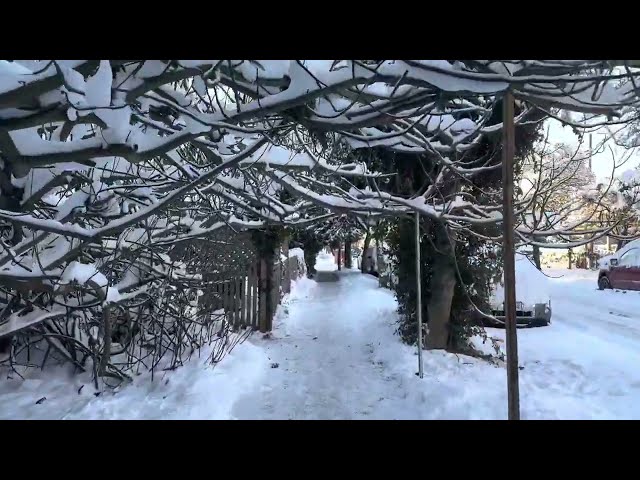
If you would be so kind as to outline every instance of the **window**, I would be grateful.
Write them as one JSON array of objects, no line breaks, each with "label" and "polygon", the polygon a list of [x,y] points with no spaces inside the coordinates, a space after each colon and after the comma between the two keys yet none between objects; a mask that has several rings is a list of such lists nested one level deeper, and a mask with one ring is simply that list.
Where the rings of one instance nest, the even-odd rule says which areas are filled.
[{"label": "window", "polygon": [[624,267],[634,267],[639,265],[638,256],[638,249],[632,249],[625,253],[621,258],[619,262],[619,266]]}]

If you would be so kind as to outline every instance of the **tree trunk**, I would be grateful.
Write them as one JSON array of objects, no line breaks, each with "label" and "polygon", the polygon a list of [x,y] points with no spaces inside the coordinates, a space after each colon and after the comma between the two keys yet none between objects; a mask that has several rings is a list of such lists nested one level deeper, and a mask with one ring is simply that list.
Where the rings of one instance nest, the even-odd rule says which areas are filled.
[{"label": "tree trunk", "polygon": [[[618,251],[625,246],[625,241],[621,239],[620,238],[617,242],[616,252]],[[626,226],[624,226],[622,231],[622,235],[625,236],[628,234],[628,230]]]},{"label": "tree trunk", "polygon": [[307,276],[311,276],[315,274],[316,272],[315,266],[316,258],[316,253],[313,251],[309,249],[304,251],[304,256],[307,272]]},{"label": "tree trunk", "polygon": [[449,342],[449,327],[452,302],[457,279],[453,255],[453,242],[449,237],[449,231],[443,223],[436,226],[435,244],[437,251],[442,252],[435,255],[433,259],[433,271],[430,286],[431,297],[427,305],[428,331],[425,344],[427,349],[447,349]]},{"label": "tree trunk", "polygon": [[342,260],[341,255],[341,246],[339,243],[337,251],[337,263],[338,269],[340,272],[341,268],[341,264]]},{"label": "tree trunk", "polygon": [[345,257],[344,261],[345,265],[345,268],[350,269],[352,268],[352,259],[351,246],[351,242],[346,240],[345,245]]},{"label": "tree trunk", "polygon": [[540,250],[539,246],[535,245],[533,247],[533,257],[535,265],[538,270],[542,270],[541,267],[541,257]]},{"label": "tree trunk", "polygon": [[[594,242],[590,242],[585,245],[586,257],[586,267],[584,268],[590,269],[593,267],[594,259],[594,254],[593,256],[594,248]],[[590,237],[587,235],[585,235],[585,239],[586,238]]]},{"label": "tree trunk", "polygon": [[369,249],[371,241],[371,237],[370,232],[368,229],[365,237],[362,256],[361,267],[361,272],[364,273],[368,273],[370,266],[368,261],[367,260],[367,250]]},{"label": "tree trunk", "polygon": [[573,254],[572,249],[569,249],[568,252],[568,269],[572,269]]},{"label": "tree trunk", "polygon": [[274,255],[267,255],[262,257],[258,263],[259,267],[257,274],[259,305],[259,328],[261,333],[265,333],[271,331],[273,318],[277,304],[277,298],[274,294],[274,288],[276,288],[274,280]]},{"label": "tree trunk", "polygon": [[111,356],[112,330],[112,305],[108,303],[104,305],[102,313],[103,327],[103,350],[99,366],[99,375],[104,376],[107,372],[107,367],[110,361]]}]

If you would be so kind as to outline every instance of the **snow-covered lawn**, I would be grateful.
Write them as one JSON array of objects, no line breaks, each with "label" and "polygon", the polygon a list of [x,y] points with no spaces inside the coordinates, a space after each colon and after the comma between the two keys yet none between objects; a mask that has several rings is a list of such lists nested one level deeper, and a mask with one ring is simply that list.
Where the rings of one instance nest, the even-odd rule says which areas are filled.
[{"label": "snow-covered lawn", "polygon": [[[297,281],[292,292],[278,311],[273,334],[267,339],[258,333],[236,348],[215,369],[205,365],[205,355],[175,372],[161,374],[152,384],[145,374],[121,391],[95,397],[90,383],[77,393],[85,378],[33,372],[24,380],[0,380],[0,418],[191,418],[282,419],[481,419],[506,418],[506,374],[503,366],[490,364],[482,360],[439,352],[425,352],[425,379],[418,379],[416,349],[402,344],[395,334],[396,304],[392,292],[378,287],[377,279],[352,270],[340,272],[338,282],[319,283],[304,278]],[[562,277],[551,280],[553,317],[550,327],[518,330],[519,342],[522,417],[526,419],[640,418],[640,292],[601,292],[596,290],[596,272],[575,271],[568,272],[548,271],[549,275]],[[317,266],[318,270],[336,270],[331,255],[320,255]],[[505,331],[489,329],[490,335],[503,340]]]},{"label": "snow-covered lawn", "polygon": [[250,386],[259,381],[263,373],[258,367],[266,363],[264,349],[246,342],[236,347],[215,369],[206,363],[207,351],[202,352],[201,359],[195,358],[185,366],[175,371],[157,373],[152,383],[148,374],[136,377],[134,383],[117,392],[106,391],[98,396],[88,376],[70,376],[63,368],[41,372],[34,370],[24,373],[25,381],[21,380],[13,374],[13,380],[5,380],[5,371],[0,382],[0,419],[228,419],[234,403]]}]

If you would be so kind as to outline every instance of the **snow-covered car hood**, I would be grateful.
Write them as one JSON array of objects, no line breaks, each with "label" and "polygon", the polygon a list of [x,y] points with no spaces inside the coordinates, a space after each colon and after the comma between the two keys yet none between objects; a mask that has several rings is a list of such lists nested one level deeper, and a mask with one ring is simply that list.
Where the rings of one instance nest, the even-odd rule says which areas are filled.
[{"label": "snow-covered car hood", "polygon": [[[516,255],[515,275],[516,277],[516,302],[522,302],[525,306],[532,307],[536,304],[543,303],[548,303],[550,300],[550,290],[549,279],[541,272],[537,269],[529,259],[523,256]],[[502,305],[505,297],[504,290],[504,275],[502,282],[495,285],[493,293],[490,300],[492,305]]]}]

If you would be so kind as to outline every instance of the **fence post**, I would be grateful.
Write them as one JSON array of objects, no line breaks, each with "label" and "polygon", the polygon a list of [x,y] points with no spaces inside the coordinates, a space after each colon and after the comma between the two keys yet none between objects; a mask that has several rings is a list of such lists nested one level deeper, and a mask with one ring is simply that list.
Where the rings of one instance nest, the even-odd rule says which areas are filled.
[{"label": "fence post", "polygon": [[287,235],[284,240],[282,246],[282,252],[285,257],[284,264],[285,268],[284,269],[284,279],[283,292],[286,294],[290,293],[291,289],[291,274],[289,254],[289,239]]},{"label": "fence post", "polygon": [[[228,322],[229,304],[229,284],[225,279],[222,284],[222,302],[223,306],[222,307],[224,311],[224,316],[223,314],[224,322],[227,323]],[[223,325],[223,331],[224,329],[224,323]]]},{"label": "fence post", "polygon": [[269,317],[269,330],[273,329],[272,328],[273,317],[277,308],[279,301],[279,259],[279,247],[274,253],[273,257],[273,261],[271,270],[272,274],[271,280],[269,283],[269,296],[271,300],[270,306]]},{"label": "fence post", "polygon": [[239,277],[240,285],[240,323],[242,328],[246,328],[248,322],[247,321],[246,313],[247,309],[246,307],[247,293],[247,289],[248,277],[249,273],[247,271],[246,275]]},{"label": "fence post", "polygon": [[267,303],[268,281],[268,271],[266,259],[259,259],[258,281],[259,303],[259,328],[262,333],[266,333],[268,330],[268,323],[267,319],[268,315]]},{"label": "fence post", "polygon": [[236,288],[235,282],[233,277],[228,279],[229,285],[229,320],[234,330],[237,329],[236,308],[236,301],[237,297]]},{"label": "fence post", "polygon": [[251,296],[252,325],[254,329],[258,329],[259,325],[258,298],[259,295],[258,290],[258,263],[257,261],[252,264]]},{"label": "fence post", "polygon": [[236,328],[244,327],[244,308],[242,308],[242,302],[244,302],[244,277],[239,276],[235,278],[236,293],[235,298],[235,308],[234,308],[236,316]]}]

